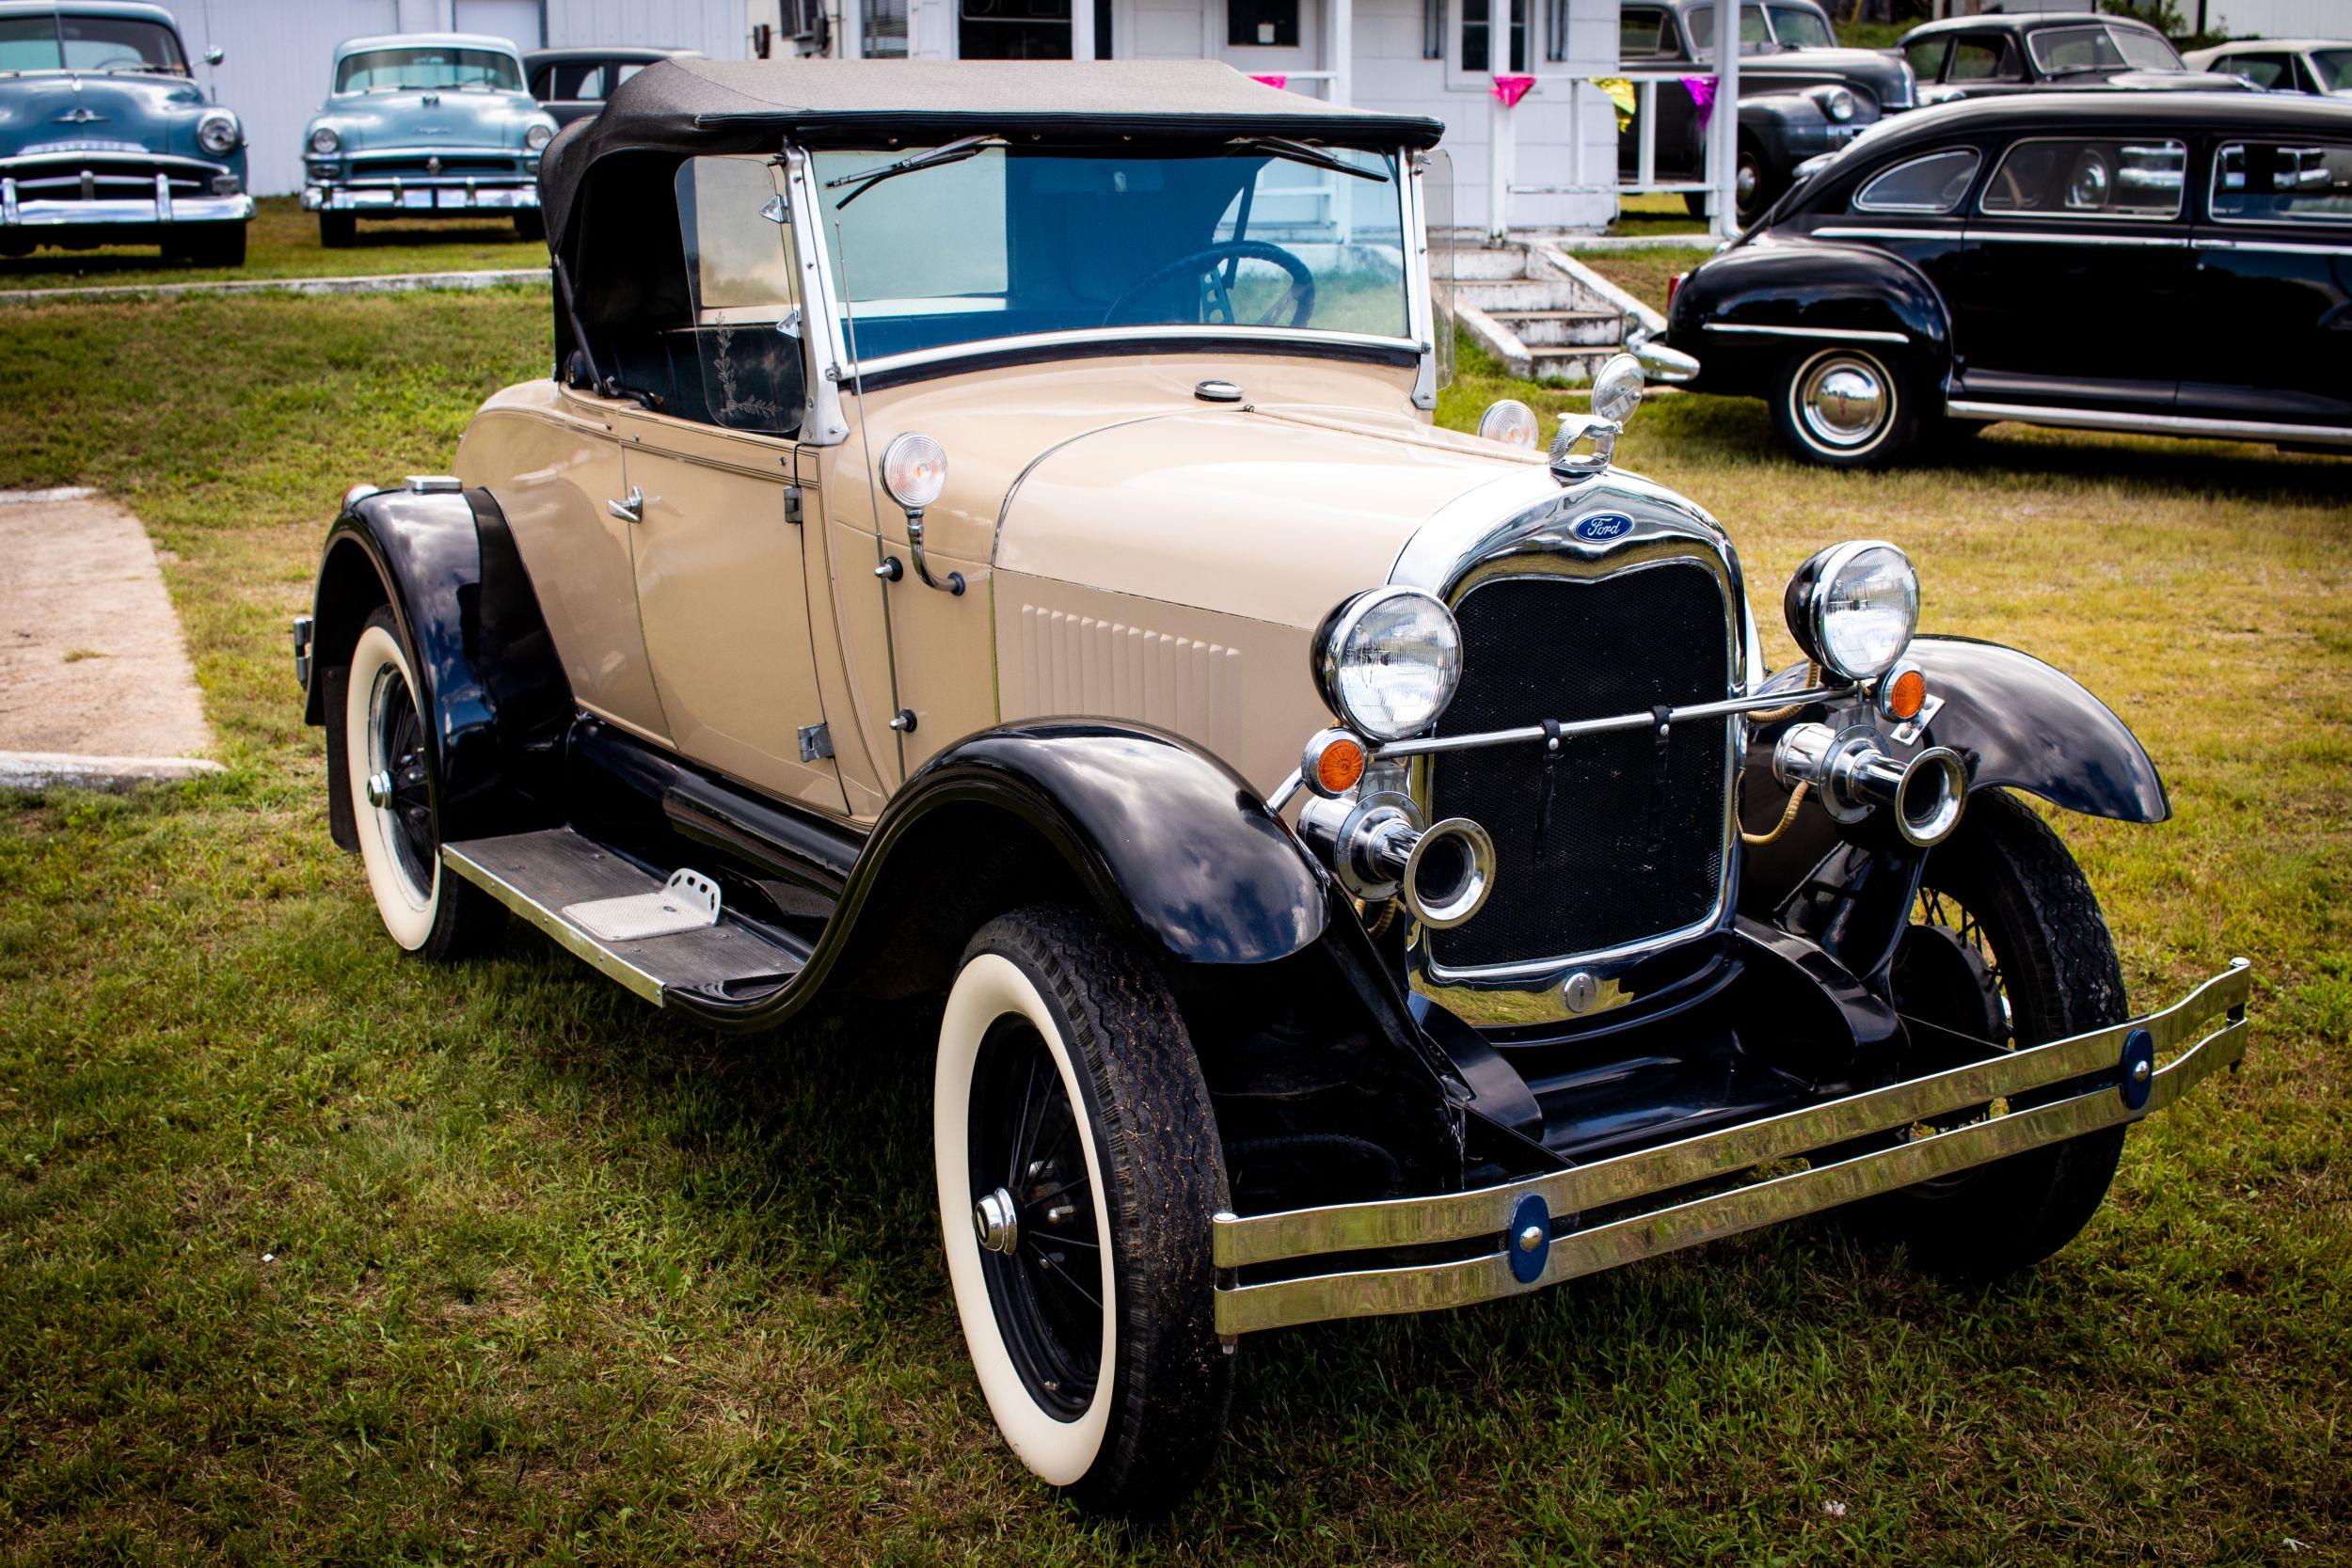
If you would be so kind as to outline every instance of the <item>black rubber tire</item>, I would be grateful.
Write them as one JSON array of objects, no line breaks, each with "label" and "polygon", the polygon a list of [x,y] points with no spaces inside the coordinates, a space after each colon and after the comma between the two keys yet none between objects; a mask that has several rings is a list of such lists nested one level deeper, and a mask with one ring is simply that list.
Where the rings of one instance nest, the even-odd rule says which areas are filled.
[{"label": "black rubber tire", "polygon": [[[412,956],[437,962],[454,962],[487,950],[504,931],[507,911],[488,894],[448,870],[439,861],[439,827],[437,812],[431,820],[427,856],[431,869],[421,888],[416,877],[387,857],[382,834],[393,816],[365,799],[367,738],[353,729],[387,653],[405,689],[418,723],[422,726],[415,657],[402,637],[391,609],[385,605],[366,618],[355,641],[346,711],[336,739],[346,746],[354,818],[362,840],[361,858],[379,913],[390,936]],[[437,802],[440,793],[436,753],[427,747],[422,762],[430,799]]]},{"label": "black rubber tire", "polygon": [[357,218],[348,212],[321,211],[318,214],[321,246],[329,249],[351,248],[357,242]]},{"label": "black rubber tire", "polygon": [[[971,1117],[970,1064],[962,1069],[963,1095],[954,1095],[953,1034],[1004,1023],[1005,970],[982,960],[1002,958],[1028,984],[1045,1008],[1081,1090],[1101,1182],[1094,1216],[1107,1230],[1113,1298],[1105,1302],[1114,1345],[1091,1402],[1065,1432],[1039,1428],[1043,1403],[1024,1392],[992,1317],[993,1296],[968,1301],[959,1260],[958,1226],[976,1260],[968,1164],[957,1179],[949,1171],[968,1151],[943,1144],[938,1159],[943,1223],[949,1227],[949,1266],[968,1344],[1000,1429],[1020,1452],[1019,1428],[1056,1447],[1059,1476],[1025,1452],[1032,1467],[1089,1511],[1129,1515],[1159,1513],[1193,1488],[1219,1449],[1231,1398],[1233,1360],[1215,1335],[1210,1217],[1231,1202],[1213,1110],[1181,1015],[1159,974],[1089,912],[1044,905],[1009,913],[985,925],[967,946],[942,1025],[936,1127]],[[1028,1404],[998,1408],[999,1393],[1009,1386]]]},{"label": "black rubber tire", "polygon": [[[2129,1017],[2121,966],[2095,895],[2061,840],[2034,810],[2003,791],[1972,795],[1961,826],[1929,859],[1924,883],[1956,899],[1975,914],[1998,962],[2017,1046],[2025,1047],[2119,1022]],[[1931,1273],[1961,1278],[1995,1278],[2029,1267],[2052,1255],[2078,1234],[2103,1202],[2117,1167],[2125,1130],[2120,1126],[1876,1198],[1862,1211],[1867,1228],[1905,1244],[1913,1262]],[[1899,958],[1896,1004],[1902,1006]]]},{"label": "black rubber tire", "polygon": [[[1872,345],[1841,343],[1803,349],[1791,354],[1775,372],[1769,397],[1773,426],[1785,445],[1799,458],[1820,466],[1841,468],[1872,469],[1892,467],[1911,453],[1921,431],[1923,397],[1918,377],[1901,355]],[[1836,446],[1810,429],[1798,408],[1800,393],[1808,377],[1820,367],[1834,367],[1838,361],[1850,361],[1865,369],[1889,389],[1895,401],[1883,425],[1851,446]]]},{"label": "black rubber tire", "polygon": [[518,241],[543,241],[546,237],[545,220],[542,213],[536,210],[517,210],[513,216],[513,226]]}]

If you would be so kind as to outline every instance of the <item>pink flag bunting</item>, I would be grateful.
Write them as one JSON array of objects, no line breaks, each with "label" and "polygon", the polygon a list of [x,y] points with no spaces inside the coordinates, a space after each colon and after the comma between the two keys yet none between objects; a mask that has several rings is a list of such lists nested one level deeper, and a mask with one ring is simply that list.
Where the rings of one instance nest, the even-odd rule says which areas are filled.
[{"label": "pink flag bunting", "polygon": [[1253,74],[1251,79],[1278,89],[1286,88],[1288,77],[1286,73],[1267,73],[1265,74]]},{"label": "pink flag bunting", "polygon": [[1717,80],[1713,75],[1683,76],[1680,82],[1692,97],[1696,126],[1703,135],[1710,120],[1716,94]]},{"label": "pink flag bunting", "polygon": [[1492,93],[1507,108],[1514,107],[1534,87],[1535,79],[1533,75],[1509,75],[1497,73],[1493,78]]}]

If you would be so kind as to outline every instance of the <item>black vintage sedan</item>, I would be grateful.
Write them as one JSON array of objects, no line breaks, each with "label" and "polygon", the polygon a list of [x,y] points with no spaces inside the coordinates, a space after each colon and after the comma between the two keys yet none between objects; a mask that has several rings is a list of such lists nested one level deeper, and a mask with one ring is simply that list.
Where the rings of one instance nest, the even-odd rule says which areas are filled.
[{"label": "black vintage sedan", "polygon": [[2008,14],[1995,12],[1928,23],[1906,33],[1898,47],[1917,76],[1924,103],[2036,89],[2098,87],[2136,89],[2243,89],[2240,80],[2189,66],[2158,29],[2130,17],[2073,12]]},{"label": "black vintage sedan", "polygon": [[1679,281],[1670,301],[1667,343],[1700,359],[1692,389],[1769,399],[1777,431],[1800,457],[1842,467],[1886,466],[1933,433],[2002,421],[2246,440],[2352,451],[2352,104],[2264,95],[2084,92],[2026,95],[1920,109],[1862,139],[1786,196],[1760,224]]}]

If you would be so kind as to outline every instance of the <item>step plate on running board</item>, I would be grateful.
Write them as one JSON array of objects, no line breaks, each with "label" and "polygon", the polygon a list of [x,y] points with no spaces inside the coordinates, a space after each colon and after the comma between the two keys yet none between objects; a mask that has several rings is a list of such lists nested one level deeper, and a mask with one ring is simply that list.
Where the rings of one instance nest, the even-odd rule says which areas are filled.
[{"label": "step plate on running board", "polygon": [[716,888],[709,893],[710,919],[698,915],[693,925],[644,931],[644,923],[598,917],[651,910],[678,892],[642,867],[565,828],[444,845],[444,864],[633,993],[660,1005],[667,992],[787,978],[803,968],[807,953],[779,942],[717,909]]}]

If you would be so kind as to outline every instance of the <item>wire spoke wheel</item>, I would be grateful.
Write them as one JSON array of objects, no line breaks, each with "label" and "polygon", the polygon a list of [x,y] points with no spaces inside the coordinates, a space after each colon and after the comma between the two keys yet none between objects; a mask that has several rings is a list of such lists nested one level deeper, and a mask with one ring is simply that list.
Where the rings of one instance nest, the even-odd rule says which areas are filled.
[{"label": "wire spoke wheel", "polygon": [[387,665],[378,670],[369,704],[369,772],[365,787],[380,791],[389,818],[387,843],[420,902],[431,895],[436,841],[422,724],[404,673],[396,666]]},{"label": "wire spoke wheel", "polygon": [[[1066,1086],[1037,1029],[1022,1018],[1001,1019],[982,1046],[975,1069],[969,1144],[973,1208],[984,1239],[982,1263],[999,1328],[1031,1395],[1044,1409],[1070,1419],[1087,1410],[1099,1380],[1103,1321],[1099,1236],[1090,1180],[1076,1149],[1075,1116]],[[989,1216],[1009,1212],[1011,1221],[990,1230]]]}]

